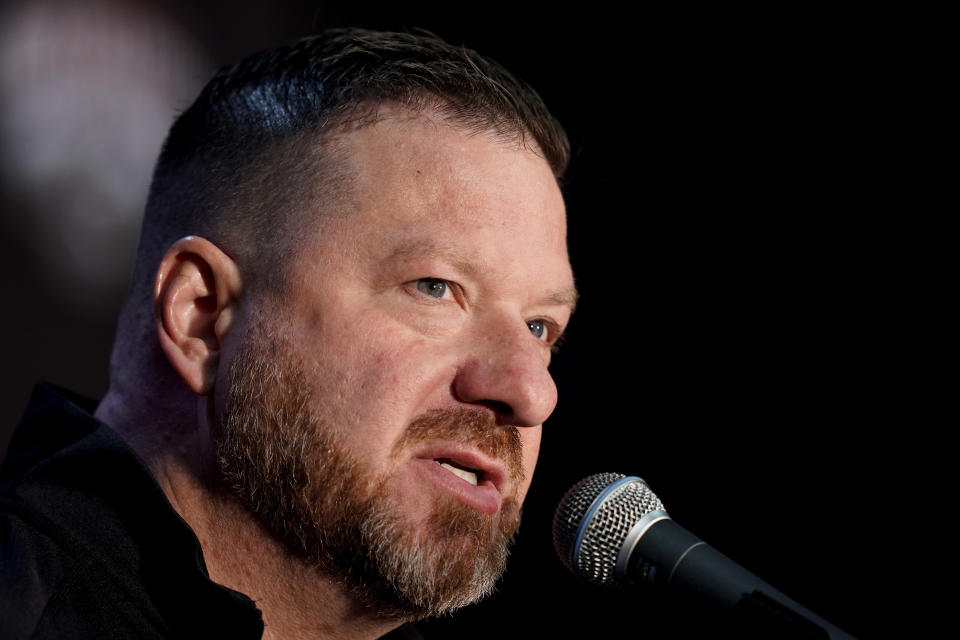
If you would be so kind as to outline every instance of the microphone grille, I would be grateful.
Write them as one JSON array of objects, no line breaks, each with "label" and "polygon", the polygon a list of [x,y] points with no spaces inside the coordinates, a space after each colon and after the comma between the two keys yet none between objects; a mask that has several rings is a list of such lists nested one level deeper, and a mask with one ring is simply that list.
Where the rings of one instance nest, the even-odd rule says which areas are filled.
[{"label": "microphone grille", "polygon": [[554,546],[562,562],[575,574],[595,584],[612,585],[616,582],[615,570],[617,557],[630,530],[639,519],[653,511],[665,511],[663,504],[641,479],[617,473],[602,473],[587,477],[575,485],[565,494],[556,511],[553,524]]}]

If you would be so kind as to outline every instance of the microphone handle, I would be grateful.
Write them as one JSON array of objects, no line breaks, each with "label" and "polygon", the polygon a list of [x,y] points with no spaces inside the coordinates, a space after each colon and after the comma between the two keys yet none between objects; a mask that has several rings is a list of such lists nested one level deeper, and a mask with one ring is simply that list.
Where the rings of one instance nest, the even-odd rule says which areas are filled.
[{"label": "microphone handle", "polygon": [[653,587],[662,585],[671,590],[682,592],[714,608],[731,610],[746,618],[762,618],[768,623],[775,621],[803,637],[849,639],[853,637],[794,601],[716,550],[667,517],[663,517],[647,527],[636,540],[626,567],[627,577],[635,583]]}]

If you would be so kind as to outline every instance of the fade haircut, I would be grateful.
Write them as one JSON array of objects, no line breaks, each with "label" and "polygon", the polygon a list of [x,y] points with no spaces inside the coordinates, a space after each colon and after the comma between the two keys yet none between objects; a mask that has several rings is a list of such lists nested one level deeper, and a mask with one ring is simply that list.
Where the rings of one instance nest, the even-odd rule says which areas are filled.
[{"label": "fade haircut", "polygon": [[249,57],[216,73],[191,106],[174,122],[159,157],[150,190],[135,264],[131,293],[122,311],[111,365],[114,369],[132,356],[138,343],[155,330],[152,300],[153,279],[160,260],[174,241],[189,234],[209,238],[238,263],[247,283],[265,289],[283,288],[286,256],[293,238],[318,226],[312,219],[349,179],[334,153],[325,151],[323,141],[333,132],[376,122],[379,105],[394,104],[418,113],[428,108],[449,123],[473,132],[493,134],[543,156],[559,181],[569,162],[569,144],[565,133],[533,89],[494,62],[469,49],[448,44],[432,34],[376,32],[358,29],[336,29]]}]

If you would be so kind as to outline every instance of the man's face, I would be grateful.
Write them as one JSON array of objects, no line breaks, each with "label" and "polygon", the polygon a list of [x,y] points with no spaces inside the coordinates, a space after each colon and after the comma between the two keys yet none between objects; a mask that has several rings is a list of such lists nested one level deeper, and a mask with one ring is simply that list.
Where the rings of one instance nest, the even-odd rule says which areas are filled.
[{"label": "man's face", "polygon": [[547,163],[537,155],[486,134],[471,134],[430,118],[398,112],[373,125],[340,135],[334,144],[351,167],[351,185],[315,233],[296,246],[288,296],[278,305],[264,305],[249,313],[247,334],[232,365],[220,452],[226,475],[269,526],[322,568],[353,576],[356,595],[386,613],[431,614],[466,604],[488,590],[499,575],[536,463],[543,422],[555,408],[557,393],[548,369],[552,344],[568,322],[575,294],[566,248],[565,214],[561,195]]}]

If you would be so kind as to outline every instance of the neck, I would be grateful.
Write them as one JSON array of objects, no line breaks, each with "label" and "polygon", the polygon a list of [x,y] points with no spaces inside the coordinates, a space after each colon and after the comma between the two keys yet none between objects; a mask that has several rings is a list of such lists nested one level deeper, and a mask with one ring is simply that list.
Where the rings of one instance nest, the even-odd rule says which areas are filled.
[{"label": "neck", "polygon": [[400,624],[399,620],[383,618],[356,602],[339,580],[304,562],[271,534],[249,510],[230,495],[219,492],[203,501],[204,513],[186,521],[196,528],[211,577],[214,581],[241,592],[252,598],[263,613],[265,624],[264,639],[335,638],[378,638]]},{"label": "neck", "polygon": [[[219,480],[213,441],[205,417],[205,399],[193,400],[196,410],[171,413],[168,406],[137,410],[118,393],[110,391],[97,409],[96,417],[120,432],[145,461],[173,507],[190,526],[199,539],[211,580],[247,595],[255,601],[263,615],[266,640],[312,638],[377,638],[399,625],[402,621],[377,615],[357,602],[337,577],[325,574],[288,550]],[[157,415],[181,415],[180,419],[157,423]]]}]

